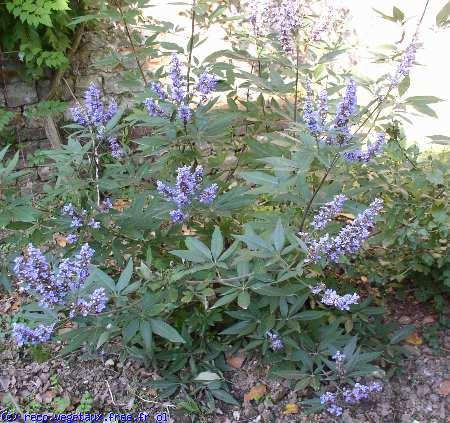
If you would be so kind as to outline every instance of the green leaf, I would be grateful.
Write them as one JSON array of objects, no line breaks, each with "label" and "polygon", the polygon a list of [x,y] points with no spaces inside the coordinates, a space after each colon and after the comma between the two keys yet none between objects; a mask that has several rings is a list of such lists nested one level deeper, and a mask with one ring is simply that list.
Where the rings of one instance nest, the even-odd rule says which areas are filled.
[{"label": "green leaf", "polygon": [[208,382],[216,380],[220,380],[222,378],[216,373],[208,371],[204,371],[199,373],[194,380],[195,381],[203,381]]},{"label": "green leaf", "polygon": [[239,294],[237,293],[239,292],[235,291],[234,292],[227,294],[221,297],[211,308],[212,309],[217,308],[232,302],[233,300],[237,298]]},{"label": "green leaf", "polygon": [[219,333],[222,335],[244,335],[248,333],[250,331],[252,331],[255,326],[255,323],[251,321],[241,321],[229,327],[221,332]]},{"label": "green leaf", "polygon": [[216,389],[214,390],[210,390],[211,394],[217,399],[224,402],[232,405],[239,406],[240,404],[234,397],[224,390],[220,389]]},{"label": "green leaf", "polygon": [[409,75],[404,78],[403,79],[398,86],[398,89],[400,96],[403,96],[409,88],[410,86],[410,77]]},{"label": "green leaf", "polygon": [[116,288],[114,280],[108,275],[104,272],[95,266],[92,265],[90,268],[90,273],[93,280],[97,281],[104,287],[108,289],[111,293],[116,293],[115,288]]},{"label": "green leaf", "polygon": [[98,349],[106,342],[107,342],[113,333],[112,331],[105,331],[103,332],[102,332],[98,339],[96,349]]},{"label": "green leaf", "polygon": [[450,138],[449,136],[441,135],[432,135],[426,137],[429,138],[433,140],[433,144],[447,145],[450,144]]},{"label": "green leaf", "polygon": [[346,49],[339,49],[341,50],[337,50],[329,52],[325,54],[320,58],[318,62],[319,64],[331,62],[338,56],[346,51]]},{"label": "green leaf", "polygon": [[408,97],[405,101],[410,104],[432,104],[437,103],[445,101],[444,100],[434,96],[411,96],[413,97]]},{"label": "green leaf", "polygon": [[223,236],[222,235],[219,227],[217,226],[216,225],[214,231],[212,235],[211,246],[211,252],[213,257],[216,262],[218,258],[219,258],[223,250],[224,246]]},{"label": "green leaf", "polygon": [[192,252],[196,254],[200,254],[207,260],[212,261],[212,257],[211,252],[207,246],[204,243],[197,239],[192,237],[190,237],[186,239],[185,243],[188,249]]},{"label": "green leaf", "polygon": [[330,314],[326,311],[322,311],[308,310],[310,311],[305,311],[298,314],[292,317],[293,318],[298,319],[304,321],[314,320],[319,319]]},{"label": "green leaf", "polygon": [[438,118],[438,116],[434,110],[432,108],[425,104],[421,103],[412,103],[411,106],[421,113],[431,117]]},{"label": "green leaf", "polygon": [[401,22],[403,21],[405,16],[403,12],[398,8],[394,6],[393,9],[393,17],[394,17],[396,21]]},{"label": "green leaf", "polygon": [[184,343],[186,342],[176,329],[171,326],[162,320],[158,319],[150,319],[151,327],[154,333],[172,342],[177,343]]},{"label": "green leaf", "polygon": [[263,172],[259,171],[250,171],[246,172],[240,172],[239,175],[244,178],[247,182],[260,185],[270,184],[275,186],[279,184],[279,182],[277,178],[273,176]]},{"label": "green leaf", "polygon": [[131,258],[130,258],[126,267],[121,274],[117,283],[116,288],[117,292],[121,292],[128,284],[131,278],[133,271],[133,263]]},{"label": "green leaf", "polygon": [[408,325],[403,327],[398,330],[393,334],[392,335],[389,342],[391,344],[396,344],[407,338],[407,337],[413,333],[417,326],[413,325]]},{"label": "green leaf", "polygon": [[140,333],[142,337],[144,344],[144,346],[147,351],[151,351],[152,350],[153,342],[152,330],[152,326],[149,322],[145,320],[140,322]]},{"label": "green leaf", "polygon": [[438,13],[436,16],[436,25],[440,27],[443,26],[447,25],[449,23],[450,9],[450,1],[448,1]]},{"label": "green leaf", "polygon": [[246,309],[249,307],[250,303],[250,294],[247,292],[249,291],[243,291],[238,295],[238,299],[237,301],[240,308]]},{"label": "green leaf", "polygon": [[122,331],[122,334],[125,345],[126,344],[135,336],[138,331],[140,327],[139,321],[136,319],[134,319],[125,326]]},{"label": "green leaf", "polygon": [[272,234],[273,243],[277,251],[281,251],[283,249],[285,242],[285,234],[283,226],[280,219],[278,219],[274,232]]}]

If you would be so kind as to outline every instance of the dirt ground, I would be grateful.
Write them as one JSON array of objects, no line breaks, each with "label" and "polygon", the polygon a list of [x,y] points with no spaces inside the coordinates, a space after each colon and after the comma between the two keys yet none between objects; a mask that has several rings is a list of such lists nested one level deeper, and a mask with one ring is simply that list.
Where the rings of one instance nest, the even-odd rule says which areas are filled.
[{"label": "dirt ground", "polygon": [[[417,323],[419,338],[411,343],[404,343],[410,353],[410,358],[405,360],[394,378],[384,382],[384,389],[370,401],[362,402],[336,419],[325,413],[306,416],[302,408],[302,393],[291,390],[286,382],[268,380],[267,375],[269,368],[261,365],[253,356],[242,356],[238,362],[237,369],[226,376],[231,382],[233,396],[240,402],[241,406],[232,406],[224,404],[212,414],[205,412],[198,414],[191,413],[180,407],[177,398],[165,401],[158,399],[157,393],[146,385],[147,381],[158,377],[153,370],[144,368],[140,362],[127,361],[121,364],[118,351],[103,352],[93,356],[81,351],[64,358],[58,356],[58,345],[51,352],[52,358],[40,363],[32,360],[31,355],[18,348],[0,334],[0,417],[5,411],[16,412],[18,407],[22,413],[64,412],[69,413],[131,413],[134,417],[145,411],[153,417],[158,413],[170,422],[210,422],[214,423],[261,422],[272,422],[281,423],[294,422],[395,423],[450,423],[450,330],[436,331],[436,336],[427,338],[426,334],[431,332],[437,318],[426,306],[396,307],[389,317],[403,324]],[[14,296],[3,297],[0,301],[0,311],[3,334],[7,328],[7,316],[14,312],[15,302]],[[265,386],[259,401],[244,401],[244,396],[250,389],[259,384]]]}]

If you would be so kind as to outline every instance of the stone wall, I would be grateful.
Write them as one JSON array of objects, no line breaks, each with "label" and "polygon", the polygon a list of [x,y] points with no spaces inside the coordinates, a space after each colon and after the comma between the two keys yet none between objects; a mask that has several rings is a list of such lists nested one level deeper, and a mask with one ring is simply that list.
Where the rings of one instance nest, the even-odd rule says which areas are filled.
[{"label": "stone wall", "polygon": [[[65,82],[61,81],[59,99],[73,102],[72,91],[77,98],[82,98],[86,89],[91,82],[95,82],[102,90],[105,97],[114,97],[120,101],[131,91],[120,84],[124,73],[136,68],[136,63],[124,33],[119,28],[103,28],[84,33],[79,47],[72,61],[71,67],[67,70],[64,77],[71,89],[67,88]],[[49,143],[44,126],[43,119],[31,119],[26,116],[27,109],[39,102],[45,100],[51,86],[53,74],[48,75],[35,82],[29,82],[22,79],[19,72],[21,64],[18,60],[9,58],[0,63],[0,106],[16,114],[5,132],[0,135],[0,146],[10,143],[20,146],[25,153],[48,147]],[[95,66],[97,60],[101,59],[110,52],[115,52],[122,57],[120,64],[114,67],[108,66]],[[64,115],[55,117],[58,126],[71,120],[68,110]],[[149,61],[143,64],[146,69],[158,63]],[[62,138],[66,135],[62,132]]]}]

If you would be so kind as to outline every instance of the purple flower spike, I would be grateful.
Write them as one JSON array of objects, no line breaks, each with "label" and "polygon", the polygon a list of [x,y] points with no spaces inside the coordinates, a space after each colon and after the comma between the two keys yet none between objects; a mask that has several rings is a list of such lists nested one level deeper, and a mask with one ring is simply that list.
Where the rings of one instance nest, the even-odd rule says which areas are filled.
[{"label": "purple flower spike", "polygon": [[216,76],[212,74],[206,73],[208,72],[204,72],[198,77],[198,82],[195,88],[201,95],[202,99],[202,101],[206,101],[209,94],[215,90],[218,81]]},{"label": "purple flower spike", "polygon": [[311,225],[314,229],[318,230],[322,229],[326,227],[328,223],[342,211],[343,205],[347,198],[346,196],[341,194],[342,195],[336,195],[332,201],[327,203],[322,207],[316,215],[311,223]]},{"label": "purple flower spike", "polygon": [[153,117],[168,117],[166,113],[153,99],[149,98],[148,98],[144,100],[144,104],[146,107],[149,115]]},{"label": "purple flower spike", "polygon": [[104,288],[97,288],[87,299],[79,298],[72,304],[72,307],[69,315],[72,319],[77,313],[85,317],[91,314],[96,314],[102,312],[106,308],[106,304],[108,300],[106,293]]},{"label": "purple flower spike", "polygon": [[20,323],[14,323],[12,326],[12,335],[19,347],[28,344],[34,345],[44,343],[49,341],[54,329],[54,325],[47,326],[43,325],[40,325],[34,329],[30,328],[24,324]]},{"label": "purple flower spike", "polygon": [[186,93],[185,87],[186,83],[182,75],[182,66],[180,61],[174,53],[171,60],[169,72],[169,77],[171,81],[171,96],[174,101],[178,103],[181,103],[185,101]]},{"label": "purple flower spike", "polygon": [[199,202],[205,204],[211,204],[215,199],[217,195],[218,188],[218,184],[213,184],[206,188],[205,188],[198,198]]},{"label": "purple flower spike", "polygon": [[176,185],[173,187],[161,181],[157,181],[157,189],[160,195],[166,200],[175,203],[178,209],[170,211],[170,215],[173,222],[181,222],[187,218],[187,214],[183,210],[191,204],[195,199],[204,204],[209,204],[214,201],[217,195],[218,185],[213,183],[202,191],[200,187],[203,182],[204,172],[202,166],[198,165],[194,170],[189,166],[185,166],[178,168],[177,172]]},{"label": "purple flower spike", "polygon": [[348,82],[344,98],[338,105],[336,115],[331,130],[336,133],[328,137],[327,142],[330,144],[346,145],[351,139],[350,130],[350,118],[356,113],[357,109],[356,84],[351,78]]},{"label": "purple flower spike", "polygon": [[347,161],[352,162],[356,162],[367,163],[382,151],[385,144],[385,133],[378,133],[375,141],[373,144],[369,143],[366,151],[360,150],[355,150],[347,152],[342,153],[342,155]]},{"label": "purple flower spike", "polygon": [[163,89],[161,83],[157,82],[151,82],[150,87],[153,92],[159,97],[159,99],[163,100],[167,99],[167,94]]},{"label": "purple flower spike", "polygon": [[181,104],[178,109],[178,116],[183,122],[185,124],[189,121],[191,120],[193,113],[192,115],[192,110],[186,105],[185,104]]},{"label": "purple flower spike", "polygon": [[182,211],[181,209],[176,209],[178,210],[172,210],[169,212],[171,219],[173,223],[180,223],[184,221],[187,218],[187,214]]},{"label": "purple flower spike", "polygon": [[279,335],[273,331],[267,331],[266,334],[270,341],[271,347],[273,351],[278,351],[283,349],[284,347],[284,345]]},{"label": "purple flower spike", "polygon": [[112,157],[117,158],[123,157],[124,153],[119,143],[118,142],[116,137],[112,136],[110,137],[108,137],[108,142],[110,150]]},{"label": "purple flower spike", "polygon": [[417,40],[413,39],[412,43],[407,47],[398,67],[395,73],[392,75],[390,77],[391,84],[394,86],[399,84],[403,78],[409,75],[410,71],[415,59],[416,54],[418,47]]}]

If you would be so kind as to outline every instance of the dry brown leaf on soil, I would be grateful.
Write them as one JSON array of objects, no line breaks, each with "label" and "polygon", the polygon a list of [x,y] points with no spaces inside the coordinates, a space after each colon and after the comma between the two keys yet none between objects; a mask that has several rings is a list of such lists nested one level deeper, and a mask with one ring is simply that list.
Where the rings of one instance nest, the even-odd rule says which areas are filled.
[{"label": "dry brown leaf on soil", "polygon": [[124,209],[128,206],[130,202],[128,200],[124,199],[117,199],[113,204],[113,208],[119,211],[119,212],[123,212]]},{"label": "dry brown leaf on soil", "polygon": [[406,338],[406,342],[412,345],[420,346],[423,342],[423,340],[416,331],[409,336]]},{"label": "dry brown leaf on soil", "polygon": [[287,415],[290,414],[297,414],[299,411],[299,407],[297,404],[293,403],[290,403],[286,404],[283,414]]},{"label": "dry brown leaf on soil", "polygon": [[262,398],[266,393],[267,389],[266,385],[262,384],[257,384],[251,388],[249,392],[247,392],[244,396],[244,401],[258,400]]},{"label": "dry brown leaf on soil", "polygon": [[443,396],[449,396],[450,394],[450,380],[444,380],[440,385],[438,389],[438,393]]},{"label": "dry brown leaf on soil", "polygon": [[188,235],[186,236],[192,235],[196,235],[197,231],[195,229],[191,228],[190,228],[186,225],[182,225],[182,227],[181,231],[183,235]]},{"label": "dry brown leaf on soil", "polygon": [[231,356],[228,357],[226,361],[229,366],[235,369],[240,369],[242,366],[245,360],[245,355],[242,353],[244,352],[239,352],[235,355]]},{"label": "dry brown leaf on soil", "polygon": [[55,242],[61,247],[65,247],[67,244],[67,238],[64,236],[58,234],[54,236]]}]

